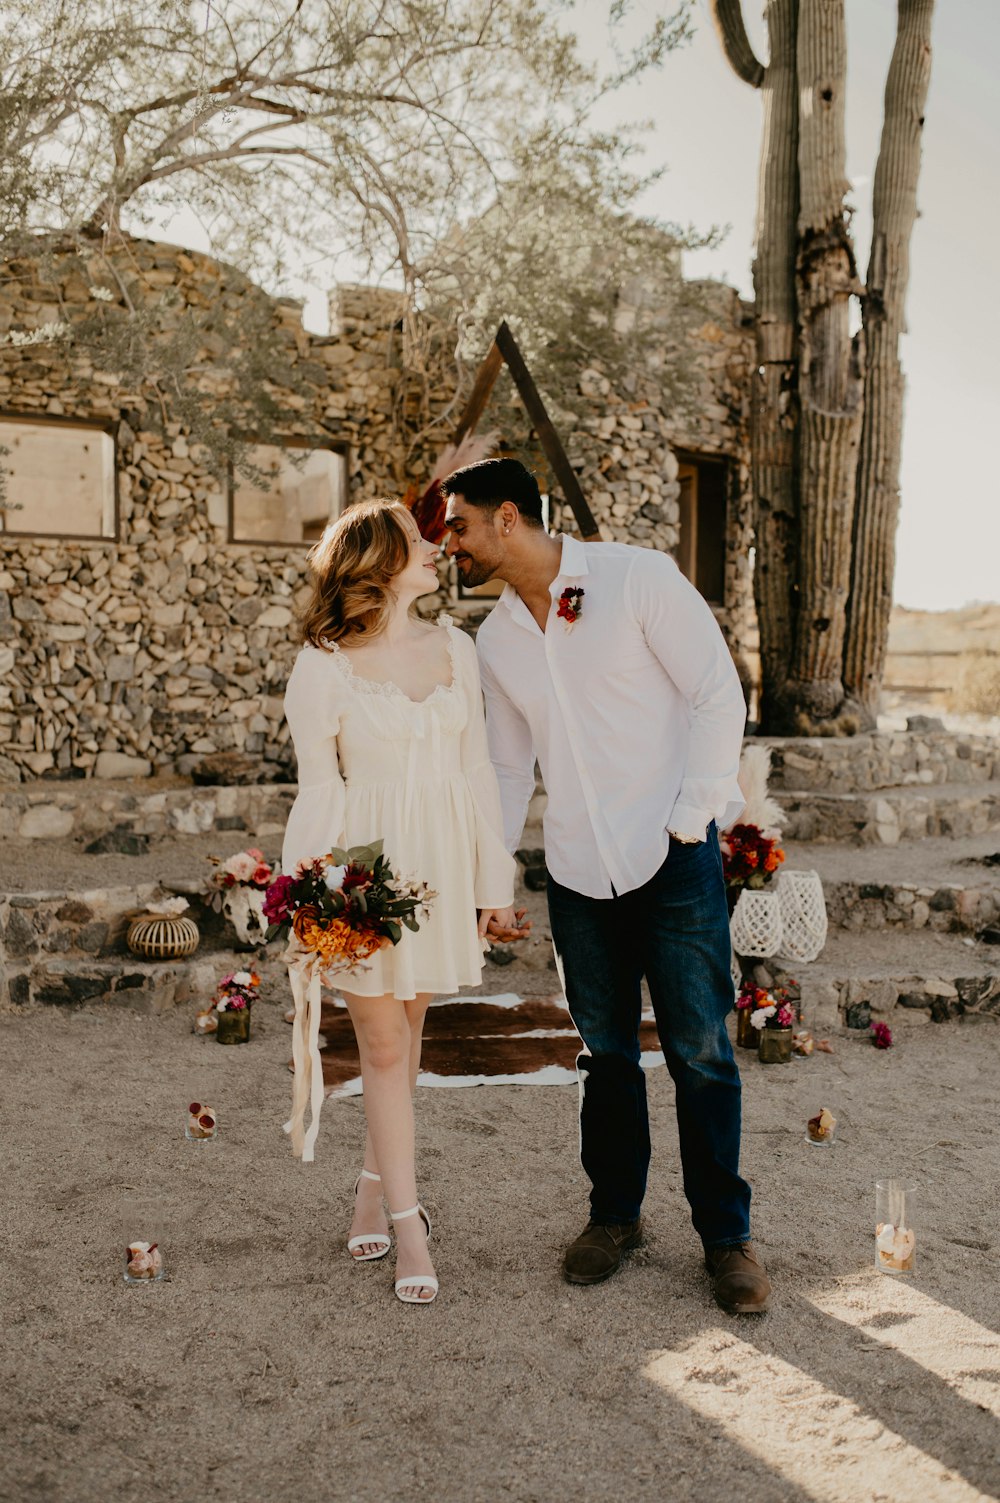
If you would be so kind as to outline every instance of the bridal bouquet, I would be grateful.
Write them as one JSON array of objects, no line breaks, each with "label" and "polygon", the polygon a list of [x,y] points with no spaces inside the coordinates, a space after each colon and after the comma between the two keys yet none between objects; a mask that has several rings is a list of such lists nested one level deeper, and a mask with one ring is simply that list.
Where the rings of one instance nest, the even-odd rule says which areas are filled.
[{"label": "bridal bouquet", "polygon": [[426,884],[397,879],[383,853],[382,840],[369,845],[333,850],[323,856],[298,863],[295,874],[279,876],[269,885],[262,911],[268,923],[267,940],[285,936],[289,942],[288,958],[307,961],[325,975],[336,971],[356,974],[380,947],[398,944],[404,927],[416,933],[419,927],[418,916],[425,920],[436,894]]}]

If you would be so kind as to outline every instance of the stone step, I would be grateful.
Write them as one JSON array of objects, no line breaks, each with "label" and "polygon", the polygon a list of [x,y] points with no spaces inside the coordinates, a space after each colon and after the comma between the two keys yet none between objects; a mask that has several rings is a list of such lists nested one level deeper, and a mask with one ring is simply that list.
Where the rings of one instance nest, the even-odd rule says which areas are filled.
[{"label": "stone step", "polygon": [[44,780],[12,786],[0,786],[0,836],[42,841],[74,839],[92,840],[114,830],[146,837],[173,835],[191,836],[214,831],[244,833],[249,837],[276,836],[279,842],[297,788],[289,784],[265,784],[196,786],[178,777],[113,783],[94,780],[61,782]]},{"label": "stone step", "polygon": [[777,790],[772,795],[785,811],[784,837],[789,841],[844,844],[860,846],[876,844],[891,846],[903,841],[941,836],[966,837],[1000,829],[1000,781],[887,789],[872,793],[841,793]]},{"label": "stone step", "polygon": [[838,793],[863,792],[914,785],[981,783],[1000,779],[1000,743],[996,735],[950,732],[943,729],[924,732],[883,732],[846,738],[754,738],[754,744],[768,745],[772,751],[771,789]]},{"label": "stone step", "polygon": [[[129,922],[167,892],[191,888],[194,884],[183,881],[175,883],[150,882],[80,889],[63,888],[0,895],[0,957],[10,965],[24,967],[50,956],[60,956],[68,962],[130,955],[126,940]],[[190,893],[187,914],[199,926],[199,953],[254,948],[241,945],[226,917],[210,908],[203,893]]]},{"label": "stone step", "polygon": [[80,1006],[86,1004],[103,1004],[151,1014],[184,1007],[190,1010],[192,1026],[197,1012],[207,1007],[215,996],[218,981],[228,973],[251,967],[261,978],[261,1000],[287,1007],[291,999],[286,972],[278,953],[260,956],[221,950],[204,953],[199,949],[193,956],[171,961],[146,961],[131,955],[80,959],[58,955],[44,955],[27,964],[0,973],[0,1005]]},{"label": "stone step", "polygon": [[924,932],[915,934],[889,931],[879,934],[833,932],[819,958],[808,965],[779,958],[758,962],[755,974],[763,985],[771,978],[780,983],[791,976],[800,984],[803,1013],[808,1027],[827,1028],[844,1022],[849,1006],[866,1000],[875,1018],[886,1019],[898,1009],[905,1021],[943,1021],[969,1012],[1000,1017],[1000,949],[964,937]]},{"label": "stone step", "polygon": [[785,843],[787,867],[815,869],[822,880],[830,924],[848,930],[912,929],[977,934],[1000,921],[1000,835],[988,834],[963,838],[927,838],[916,844],[861,847]]}]

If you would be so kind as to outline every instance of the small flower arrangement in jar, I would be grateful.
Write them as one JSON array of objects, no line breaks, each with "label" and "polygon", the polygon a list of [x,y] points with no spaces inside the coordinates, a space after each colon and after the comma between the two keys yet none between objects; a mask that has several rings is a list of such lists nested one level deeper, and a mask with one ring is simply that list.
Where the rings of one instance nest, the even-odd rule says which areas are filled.
[{"label": "small flower arrangement in jar", "polygon": [[217,1018],[216,1040],[220,1043],[229,1044],[244,1043],[249,1040],[252,1004],[258,997],[260,978],[255,972],[245,970],[228,974],[220,981],[215,1006]]},{"label": "small flower arrangement in jar", "polygon": [[786,1062],[791,1059],[793,1025],[796,1020],[795,1009],[784,988],[776,988],[772,991],[752,986],[753,996],[750,1005],[750,1026],[757,1031],[759,1059],[764,1063]]}]

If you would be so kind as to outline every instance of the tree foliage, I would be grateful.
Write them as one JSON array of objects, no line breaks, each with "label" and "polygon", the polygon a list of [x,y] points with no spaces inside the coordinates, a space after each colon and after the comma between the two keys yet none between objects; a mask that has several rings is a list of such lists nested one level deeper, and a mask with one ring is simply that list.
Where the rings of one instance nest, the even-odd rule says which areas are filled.
[{"label": "tree foliage", "polygon": [[[598,98],[658,61],[687,35],[689,0],[685,0],[602,75],[582,62],[559,0],[104,0],[8,0],[0,46],[0,238],[7,257],[37,247],[39,235],[90,257],[125,234],[154,234],[181,207],[199,217],[215,253],[272,288],[303,263],[332,283],[338,273],[400,285],[405,297],[403,367],[420,384],[428,335],[418,316],[451,323],[459,366],[500,309],[549,354],[547,376],[563,382],[582,351],[570,315],[593,271],[592,247],[602,243],[605,274],[588,327],[599,346],[613,319],[614,288],[633,256],[653,242],[648,223],[609,235],[609,219],[620,225],[644,183],[632,166],[633,136],[596,132],[587,121]],[[72,334],[133,371],[145,365],[179,394],[189,356],[183,331],[153,359],[141,310],[121,298],[128,325],[101,312]]]}]

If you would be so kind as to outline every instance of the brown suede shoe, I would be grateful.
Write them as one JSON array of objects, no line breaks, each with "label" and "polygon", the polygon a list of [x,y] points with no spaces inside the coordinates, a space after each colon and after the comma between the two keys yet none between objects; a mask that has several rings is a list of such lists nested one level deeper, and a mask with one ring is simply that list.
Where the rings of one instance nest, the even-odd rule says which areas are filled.
[{"label": "brown suede shoe", "polygon": [[752,1244],[746,1243],[739,1246],[705,1250],[705,1264],[714,1281],[714,1292],[717,1303],[730,1314],[764,1313],[768,1307],[771,1286],[764,1267],[758,1258]]},{"label": "brown suede shoe", "polygon": [[571,1283],[589,1285],[603,1281],[616,1271],[625,1252],[639,1245],[641,1238],[641,1219],[630,1222],[618,1224],[601,1224],[590,1221],[582,1234],[567,1249],[563,1264],[565,1278]]}]

